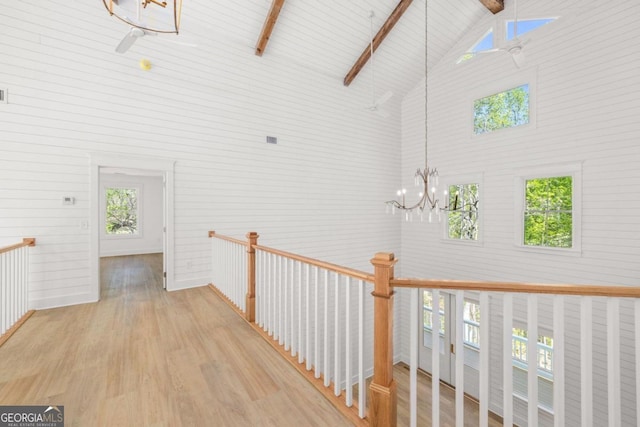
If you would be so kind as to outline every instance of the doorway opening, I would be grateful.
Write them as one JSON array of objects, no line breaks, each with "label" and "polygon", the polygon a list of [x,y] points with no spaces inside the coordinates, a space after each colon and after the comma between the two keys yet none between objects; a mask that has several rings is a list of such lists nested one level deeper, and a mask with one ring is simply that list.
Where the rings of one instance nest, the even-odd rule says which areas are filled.
[{"label": "doorway opening", "polygon": [[[432,347],[434,343],[434,335],[436,335],[440,353],[440,360],[439,373],[441,381],[455,387],[455,377],[456,357],[463,357],[464,374],[465,382],[464,387],[465,393],[477,398],[479,393],[480,321],[479,301],[465,297],[462,310],[463,316],[463,348],[459,349],[455,347],[456,338],[455,333],[456,299],[455,294],[439,291],[439,303],[435,305],[432,292],[424,290],[422,294],[420,309],[421,313],[420,319],[421,327],[419,354],[419,367],[426,372],[432,372]],[[432,319],[432,313],[437,305],[440,316],[440,324],[436,334]]]},{"label": "doorway opening", "polygon": [[91,156],[91,265],[92,279],[91,286],[93,299],[99,301],[101,293],[101,258],[115,256],[139,256],[143,254],[161,254],[161,280],[163,289],[172,290],[174,284],[173,277],[173,178],[174,162],[169,160],[95,154]]}]

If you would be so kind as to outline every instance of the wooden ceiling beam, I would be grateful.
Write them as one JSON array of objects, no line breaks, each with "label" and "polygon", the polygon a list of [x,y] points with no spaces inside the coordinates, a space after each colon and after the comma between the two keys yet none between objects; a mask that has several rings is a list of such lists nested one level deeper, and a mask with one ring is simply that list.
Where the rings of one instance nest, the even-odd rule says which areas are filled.
[{"label": "wooden ceiling beam", "polygon": [[504,9],[504,0],[480,0],[481,3],[494,14],[498,13]]},{"label": "wooden ceiling beam", "polygon": [[273,0],[269,13],[264,23],[263,28],[257,43],[255,53],[258,56],[262,56],[274,27],[285,0]]},{"label": "wooden ceiling beam", "polygon": [[[413,1],[411,0],[400,0],[400,1],[394,10],[390,15],[382,27],[378,32],[373,39],[373,51],[375,52],[379,46],[389,33]],[[371,57],[371,48],[369,43],[345,77],[343,82],[345,86],[349,86]]]}]

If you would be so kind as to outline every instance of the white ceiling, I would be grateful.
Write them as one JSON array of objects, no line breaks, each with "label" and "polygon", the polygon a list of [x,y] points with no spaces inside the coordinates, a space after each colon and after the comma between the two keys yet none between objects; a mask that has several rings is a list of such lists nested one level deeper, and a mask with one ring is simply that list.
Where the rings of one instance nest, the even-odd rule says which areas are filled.
[{"label": "white ceiling", "polygon": [[[379,29],[397,5],[399,0],[286,0],[262,59],[267,60],[277,59],[283,63],[308,69],[311,76],[316,72],[329,77],[340,83],[370,41],[370,11],[374,12],[374,34]],[[198,2],[186,0],[183,7],[183,17],[180,37],[187,41],[196,41],[200,48],[222,43],[253,55],[255,46],[270,8],[271,0],[241,0],[225,2],[217,1]],[[381,94],[391,89],[400,99],[425,76],[425,32],[426,0],[414,0],[375,54],[376,93]],[[491,13],[477,0],[428,0],[429,38],[428,62],[430,68],[459,40],[467,29],[480,19]],[[371,66],[369,62],[350,86],[371,86]]]}]

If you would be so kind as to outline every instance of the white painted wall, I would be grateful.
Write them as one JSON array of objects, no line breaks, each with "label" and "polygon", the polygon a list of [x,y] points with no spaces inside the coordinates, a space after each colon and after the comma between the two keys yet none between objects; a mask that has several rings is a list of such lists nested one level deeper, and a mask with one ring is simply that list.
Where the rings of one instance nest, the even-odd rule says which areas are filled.
[{"label": "white painted wall", "polygon": [[[439,168],[441,175],[452,177],[482,173],[483,181],[481,201],[484,228],[482,245],[453,244],[443,241],[441,226],[416,223],[403,224],[399,276],[414,277],[553,283],[603,284],[637,286],[640,275],[640,223],[638,219],[640,176],[637,171],[640,160],[640,119],[640,49],[635,45],[625,52],[611,47],[628,45],[625,41],[640,36],[640,30],[635,23],[640,15],[640,4],[631,0],[610,4],[588,0],[577,2],[521,2],[522,16],[560,15],[562,20],[531,35],[531,41],[526,46],[528,66],[517,71],[507,55],[486,55],[462,65],[455,66],[455,59],[481,36],[494,18],[487,17],[431,72],[429,82],[429,156],[431,165]],[[514,245],[514,177],[519,171],[544,165],[575,162],[582,163],[582,247],[578,257],[521,250]],[[511,79],[532,74],[536,76],[536,126],[496,132],[479,137],[472,136],[472,95]],[[575,348],[578,344],[580,327],[593,327],[596,370],[593,425],[607,425],[606,352],[604,319],[597,314],[592,325],[580,325],[576,299],[567,303],[567,343]],[[424,121],[404,119],[407,110],[419,109],[420,92],[424,87],[420,86],[403,101],[402,177],[410,179],[424,154],[424,140],[410,135],[424,134]],[[623,373],[623,425],[635,425],[633,351],[623,350],[621,364]],[[491,407],[499,412],[502,405],[499,335],[493,339]],[[567,356],[567,386],[579,391],[581,363],[574,353]],[[567,395],[567,421],[577,425],[580,421],[578,394]],[[623,312],[623,341],[633,345],[631,317],[627,306]],[[492,303],[491,323],[500,330],[501,314],[500,301]],[[541,320],[544,326],[551,322],[549,304],[541,303]],[[407,333],[400,334],[403,350],[408,348]],[[408,330],[408,315],[403,320],[402,332]],[[526,310],[519,314],[526,322]]]},{"label": "white painted wall", "polygon": [[[163,178],[159,176],[151,176],[131,175],[100,173],[101,200],[100,217],[100,256],[114,256],[159,253],[163,252]],[[139,233],[135,235],[108,235],[104,232],[105,224],[106,201],[104,195],[104,190],[111,187],[116,188],[139,188],[138,198],[139,208]]]},{"label": "white painted wall", "polygon": [[[90,153],[175,160],[175,288],[205,285],[210,279],[210,247],[207,230],[242,238],[248,231],[257,231],[263,244],[369,271],[369,261],[377,251],[397,251],[400,241],[398,221],[386,215],[382,201],[393,192],[399,171],[400,93],[385,106],[392,115],[386,120],[361,108],[370,101],[370,81],[362,78],[345,89],[339,76],[329,76],[305,66],[304,62],[267,54],[257,58],[251,48],[231,40],[220,40],[203,33],[195,50],[149,37],[141,40],[124,56],[112,51],[127,28],[107,14],[100,3],[74,1],[63,9],[34,0],[0,4],[2,21],[0,84],[9,89],[9,104],[0,106],[0,237],[10,239],[35,236],[39,244],[33,251],[33,273],[30,297],[32,308],[43,308],[91,301],[89,252],[91,223],[88,230],[81,226],[90,219]],[[213,24],[224,18],[227,26],[241,26],[256,16],[218,16],[205,7],[197,19]],[[154,68],[146,73],[137,67],[141,57],[150,58]],[[77,198],[74,206],[62,206],[61,197],[67,195]],[[267,135],[279,137],[277,146],[264,142]]]}]

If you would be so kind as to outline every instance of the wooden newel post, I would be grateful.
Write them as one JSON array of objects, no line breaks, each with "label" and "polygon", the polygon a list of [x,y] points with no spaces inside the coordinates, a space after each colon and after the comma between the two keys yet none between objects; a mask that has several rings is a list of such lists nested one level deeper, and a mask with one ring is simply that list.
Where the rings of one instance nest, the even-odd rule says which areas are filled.
[{"label": "wooden newel post", "polygon": [[255,322],[255,296],[256,274],[256,268],[255,251],[254,244],[256,246],[259,235],[255,232],[249,232],[246,236],[248,240],[247,251],[247,279],[246,310],[245,316],[247,321],[251,322]]},{"label": "wooden newel post", "polygon": [[370,386],[369,401],[369,420],[370,426],[393,427],[397,426],[397,390],[396,383],[393,378],[393,318],[394,292],[389,282],[394,276],[394,266],[396,261],[393,253],[377,253],[371,261],[375,268],[374,298],[374,371],[373,380]]}]

